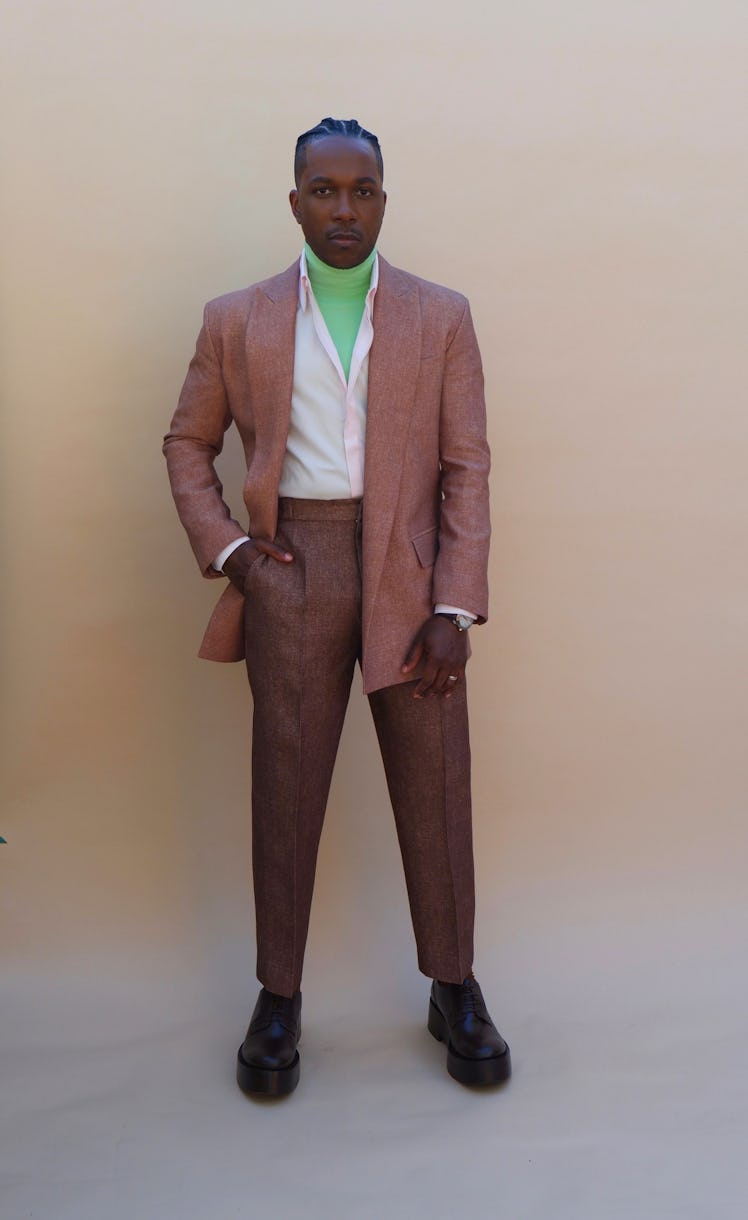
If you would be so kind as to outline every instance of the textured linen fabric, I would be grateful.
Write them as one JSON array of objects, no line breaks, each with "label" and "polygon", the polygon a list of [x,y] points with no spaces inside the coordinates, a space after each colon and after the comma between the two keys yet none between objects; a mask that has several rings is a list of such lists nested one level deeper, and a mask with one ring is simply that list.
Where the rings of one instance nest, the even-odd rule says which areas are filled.
[{"label": "textured linen fabric", "polygon": [[[362,672],[366,692],[408,680],[399,669],[415,635],[437,603],[467,607],[483,622],[488,614],[487,564],[490,532],[487,478],[489,467],[481,361],[467,300],[459,294],[394,268],[380,255],[373,338],[369,358],[364,483],[362,602]],[[278,276],[210,303],[164,448],[177,509],[203,574],[218,579],[212,560],[231,542],[245,537],[248,530],[232,517],[214,467],[227,428],[235,422],[243,443],[247,468],[244,493],[250,533],[271,538],[276,534],[278,491],[290,423],[299,274],[298,262]],[[222,662],[244,657],[243,597],[230,584],[215,607],[199,655]]]},{"label": "textured linen fabric", "polygon": [[[356,660],[361,658],[362,600],[361,564],[362,504],[355,502],[284,500],[280,501],[278,538],[296,557],[285,565],[263,554],[250,566],[245,585],[246,663],[253,696],[252,773],[253,864],[259,980],[271,991],[290,996],[300,987],[319,841]],[[458,983],[471,970],[473,951],[474,893],[471,823],[470,756],[465,685],[461,682],[451,698],[414,699],[412,682],[373,692],[370,702],[386,772],[404,866],[420,968],[428,976]]]}]

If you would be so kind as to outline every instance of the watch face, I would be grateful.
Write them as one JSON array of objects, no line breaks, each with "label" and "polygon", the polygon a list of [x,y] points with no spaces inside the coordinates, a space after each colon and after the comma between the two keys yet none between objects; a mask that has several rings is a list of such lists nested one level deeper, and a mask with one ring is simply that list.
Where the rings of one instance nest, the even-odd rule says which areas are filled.
[{"label": "watch face", "polygon": [[473,620],[466,616],[458,614],[455,618],[455,621],[460,630],[467,630],[473,625]]}]

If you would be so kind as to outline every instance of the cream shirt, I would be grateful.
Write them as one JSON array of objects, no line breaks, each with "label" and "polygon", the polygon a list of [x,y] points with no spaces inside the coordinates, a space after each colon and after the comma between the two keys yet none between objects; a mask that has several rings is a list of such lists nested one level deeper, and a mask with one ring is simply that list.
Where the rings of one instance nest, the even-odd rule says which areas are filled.
[{"label": "cream shirt", "polygon": [[374,261],[363,313],[352,353],[349,376],[347,381],[338,354],[314,294],[307,270],[306,256],[303,250],[300,263],[299,300],[295,332],[294,373],[289,434],[279,488],[279,495],[299,498],[320,499],[360,498],[363,494],[364,456],[369,354],[373,338],[373,307],[378,281],[378,257]]}]

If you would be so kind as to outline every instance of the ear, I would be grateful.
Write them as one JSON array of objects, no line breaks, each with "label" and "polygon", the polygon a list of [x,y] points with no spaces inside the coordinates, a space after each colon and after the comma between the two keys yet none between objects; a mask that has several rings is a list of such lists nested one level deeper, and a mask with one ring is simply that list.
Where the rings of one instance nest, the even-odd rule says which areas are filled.
[{"label": "ear", "polygon": [[301,218],[299,212],[299,195],[298,190],[295,188],[289,192],[289,201],[293,215],[297,223],[301,224]]}]

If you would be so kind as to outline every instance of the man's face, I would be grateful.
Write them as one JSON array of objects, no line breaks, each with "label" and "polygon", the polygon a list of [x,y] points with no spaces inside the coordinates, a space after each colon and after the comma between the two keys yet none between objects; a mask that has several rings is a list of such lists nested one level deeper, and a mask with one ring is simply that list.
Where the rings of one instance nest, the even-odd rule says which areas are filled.
[{"label": "man's face", "polygon": [[300,176],[298,188],[291,191],[289,196],[293,215],[302,228],[306,240],[313,251],[322,261],[335,268],[351,268],[363,262],[374,248],[384,216],[386,198],[374,151],[370,144],[362,139],[332,135],[312,140],[306,147],[306,164]]}]

